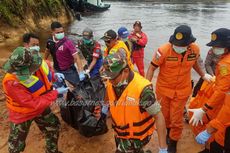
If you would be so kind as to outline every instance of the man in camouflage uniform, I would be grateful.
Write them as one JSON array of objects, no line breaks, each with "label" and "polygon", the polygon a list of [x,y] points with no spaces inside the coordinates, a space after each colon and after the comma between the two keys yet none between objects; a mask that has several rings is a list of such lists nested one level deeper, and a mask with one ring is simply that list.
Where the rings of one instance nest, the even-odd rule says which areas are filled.
[{"label": "man in camouflage uniform", "polygon": [[19,47],[14,50],[12,54],[7,61],[3,64],[3,69],[7,72],[2,82],[4,91],[6,96],[6,103],[9,113],[10,128],[10,132],[8,142],[9,147],[8,149],[10,153],[18,153],[23,152],[26,145],[25,142],[27,136],[32,122],[35,121],[37,125],[42,132],[45,136],[46,140],[46,153],[59,153],[57,145],[58,144],[59,130],[60,124],[59,120],[52,112],[49,106],[52,102],[56,100],[58,94],[62,94],[66,93],[68,89],[64,87],[57,88],[56,90],[52,90],[52,76],[57,76],[56,74],[52,74],[46,62],[42,60],[40,53],[36,50],[27,49],[23,47]]},{"label": "man in camouflage uniform", "polygon": [[[140,124],[138,128],[144,131],[149,131],[154,124],[151,124],[154,117],[156,125],[158,134],[160,148],[159,153],[167,153],[166,136],[166,130],[164,118],[161,112],[161,108],[160,104],[156,101],[152,85],[150,82],[138,74],[131,70],[127,64],[126,55],[125,51],[121,50],[116,53],[107,56],[103,63],[104,70],[101,75],[101,76],[108,79],[107,88],[107,93],[105,101],[109,101],[110,107],[111,116],[113,121],[113,127],[115,131],[115,140],[117,148],[116,153],[144,153],[143,147],[149,142],[153,131],[150,130],[149,134],[142,133],[140,137],[134,137],[135,133],[132,135],[120,136],[117,130],[118,127],[119,131],[125,128],[124,124],[128,123],[128,128],[126,127],[125,131],[132,133],[133,129],[129,128],[136,125],[135,124],[131,125],[132,121],[128,121],[130,116],[142,116],[139,122]],[[136,101],[129,106],[127,99],[135,99],[128,95],[137,89],[137,92],[133,95],[139,95],[135,98],[139,100],[136,106],[133,105]],[[131,111],[132,113],[131,115],[129,111],[122,112],[122,110],[127,110],[132,109],[133,106],[136,107],[136,111]],[[124,107],[124,105],[120,105],[119,101],[126,102]],[[115,95],[115,100],[114,102],[111,95]],[[148,124],[150,124],[149,128],[143,127],[143,123],[145,127]],[[144,90],[138,90],[140,85]],[[135,88],[130,87],[135,83]],[[145,82],[147,86],[142,86]],[[121,111],[115,109],[119,109],[122,107]],[[120,121],[124,119],[124,123],[120,123],[123,121]],[[143,116],[141,115],[146,114]],[[121,122],[118,124],[116,123]]]}]

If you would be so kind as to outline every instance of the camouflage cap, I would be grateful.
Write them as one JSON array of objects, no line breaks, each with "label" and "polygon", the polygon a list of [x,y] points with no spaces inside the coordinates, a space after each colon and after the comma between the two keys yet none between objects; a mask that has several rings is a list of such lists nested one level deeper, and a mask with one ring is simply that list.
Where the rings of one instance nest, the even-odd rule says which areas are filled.
[{"label": "camouflage cap", "polygon": [[124,50],[122,49],[121,49],[116,52],[116,53],[108,55],[109,56],[105,57],[103,64],[103,66],[105,70],[102,72],[101,77],[108,78],[106,79],[111,79],[111,80],[116,78],[124,68],[128,66],[127,63],[126,54]]},{"label": "camouflage cap", "polygon": [[3,65],[3,69],[9,73],[16,73],[16,74],[19,79],[20,80],[24,80],[28,79],[31,75],[33,73],[39,68],[42,62],[42,58],[39,52],[29,50],[23,47],[17,47],[13,52],[9,58]]}]

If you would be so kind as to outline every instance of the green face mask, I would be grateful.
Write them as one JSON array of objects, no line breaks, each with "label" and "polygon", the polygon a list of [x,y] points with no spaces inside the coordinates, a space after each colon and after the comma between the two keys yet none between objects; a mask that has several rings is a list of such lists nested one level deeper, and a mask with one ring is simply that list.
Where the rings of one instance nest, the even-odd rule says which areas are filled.
[{"label": "green face mask", "polygon": [[87,39],[83,38],[83,43],[86,45],[91,45],[93,41],[91,40],[93,39]]},{"label": "green face mask", "polygon": [[55,37],[59,40],[63,39],[65,35],[64,36],[64,32],[60,33],[55,34]]},{"label": "green face mask", "polygon": [[39,52],[40,51],[40,47],[38,46],[33,46],[29,48],[31,51],[35,51],[34,50]]}]

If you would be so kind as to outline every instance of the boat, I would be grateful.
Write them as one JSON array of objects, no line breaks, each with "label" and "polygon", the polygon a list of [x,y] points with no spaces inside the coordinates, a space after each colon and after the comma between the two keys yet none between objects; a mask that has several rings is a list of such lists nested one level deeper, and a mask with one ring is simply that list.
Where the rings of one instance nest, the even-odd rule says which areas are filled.
[{"label": "boat", "polygon": [[104,11],[110,8],[111,5],[109,4],[104,3],[102,0],[85,0],[84,3],[85,10],[86,9],[90,11],[94,11],[97,12]]}]

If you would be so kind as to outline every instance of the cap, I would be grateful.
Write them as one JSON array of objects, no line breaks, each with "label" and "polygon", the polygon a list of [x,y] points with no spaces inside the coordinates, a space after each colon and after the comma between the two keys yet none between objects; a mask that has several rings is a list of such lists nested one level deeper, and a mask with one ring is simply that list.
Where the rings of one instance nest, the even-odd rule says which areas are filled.
[{"label": "cap", "polygon": [[192,43],[196,41],[196,38],[193,36],[192,31],[190,27],[186,25],[182,25],[180,26],[179,26],[175,29],[174,34],[170,37],[169,42],[177,46],[187,46]]},{"label": "cap", "polygon": [[118,36],[122,38],[127,38],[129,36],[129,32],[126,27],[120,27],[118,30]]},{"label": "cap", "polygon": [[119,75],[122,70],[128,66],[127,63],[126,54],[124,50],[121,50],[113,54],[111,54],[106,57],[105,58],[103,62],[103,67],[106,69],[102,72],[101,77],[102,77],[110,79],[114,79],[115,78]]},{"label": "cap", "polygon": [[138,26],[142,28],[142,25],[140,21],[134,21],[136,22],[132,25],[134,26]]},{"label": "cap", "polygon": [[13,52],[9,58],[3,65],[3,69],[9,73],[16,73],[16,74],[20,80],[25,80],[29,78],[40,66],[42,62],[42,58],[39,52],[37,51],[32,51],[27,49],[23,47],[17,47]]},{"label": "cap", "polygon": [[88,28],[85,28],[82,33],[83,38],[90,39],[93,37],[93,33],[92,29]]},{"label": "cap", "polygon": [[115,31],[111,29],[112,30],[108,30],[108,31],[104,33],[104,36],[100,39],[106,40],[104,41],[113,40],[117,38],[117,35]]},{"label": "cap", "polygon": [[220,47],[227,48],[225,47],[230,47],[230,30],[225,28],[221,28],[219,29],[218,29],[212,32],[211,35],[211,41],[206,45],[209,46]]}]

